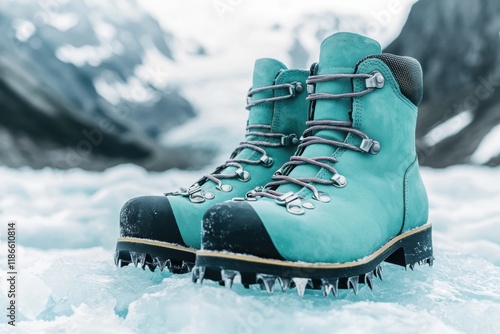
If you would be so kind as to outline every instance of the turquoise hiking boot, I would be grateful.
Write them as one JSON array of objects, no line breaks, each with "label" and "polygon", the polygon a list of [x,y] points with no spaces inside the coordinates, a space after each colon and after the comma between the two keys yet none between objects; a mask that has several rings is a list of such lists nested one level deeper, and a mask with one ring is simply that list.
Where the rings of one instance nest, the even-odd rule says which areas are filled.
[{"label": "turquoise hiking boot", "polygon": [[157,266],[162,270],[166,267],[173,272],[182,273],[190,270],[195,261],[195,252],[201,247],[201,221],[204,213],[211,206],[238,197],[244,196],[251,190],[268,182],[276,169],[289,160],[296,150],[299,142],[299,137],[305,129],[308,115],[308,105],[306,89],[306,80],[310,71],[289,69],[279,61],[272,59],[260,59],[256,61],[253,77],[253,87],[248,93],[248,115],[246,138],[235,150],[228,161],[217,167],[213,173],[204,176],[190,187],[161,196],[150,196],[134,198],[127,202],[121,210],[120,219],[120,237],[116,245],[115,262],[119,267],[132,263],[143,268],[147,266],[153,271]]},{"label": "turquoise hiking boot", "polygon": [[338,33],[326,39],[321,46],[319,63],[314,65],[307,83],[310,103],[310,117],[296,155],[283,165],[264,188],[250,193],[245,200],[230,201],[216,205],[207,211],[203,219],[202,248],[197,254],[196,267],[193,271],[193,280],[208,278],[223,281],[230,287],[234,277],[240,273],[243,285],[259,283],[271,293],[277,279],[285,290],[293,283],[301,297],[307,287],[322,289],[325,296],[332,292],[336,296],[339,288],[352,288],[357,294],[359,282],[372,287],[374,275],[382,279],[380,265],[383,261],[412,268],[417,263],[432,263],[431,225],[427,223],[428,215],[427,195],[420,176],[415,147],[415,131],[418,106],[422,97],[422,74],[420,65],[415,59],[382,53],[380,46],[376,41],[356,34]]}]

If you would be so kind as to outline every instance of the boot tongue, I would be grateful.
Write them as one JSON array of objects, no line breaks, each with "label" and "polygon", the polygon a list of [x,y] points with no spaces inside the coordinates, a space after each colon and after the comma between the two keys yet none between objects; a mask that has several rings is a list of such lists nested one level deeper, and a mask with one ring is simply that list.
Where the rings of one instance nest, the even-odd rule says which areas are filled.
[{"label": "boot tongue", "polygon": [[[358,61],[369,55],[381,53],[381,48],[378,42],[366,37],[357,34],[349,33],[337,33],[324,40],[321,46],[318,66],[315,75],[338,74],[353,74]],[[315,105],[313,119],[320,120],[350,121],[349,113],[351,109],[352,99],[346,98],[345,99],[325,100],[317,100]],[[315,93],[321,93],[338,94],[352,92],[352,84],[350,79],[339,79],[327,82],[317,83],[315,87]],[[301,155],[307,157],[312,158],[322,156],[331,156],[337,147],[318,144],[314,144],[306,148]],[[312,165],[306,164],[307,165],[296,166],[290,174],[291,177],[301,178],[302,177],[314,177],[320,168]],[[314,134],[327,139],[343,142],[346,136],[346,132],[326,130],[321,130]],[[278,191],[284,193],[290,191],[297,191],[299,187],[292,184],[286,184],[279,187]]]},{"label": "boot tongue", "polygon": [[[269,58],[264,58],[256,60],[254,68],[252,89],[273,85],[275,79],[281,70],[288,69],[284,64],[277,60]],[[273,103],[261,103],[250,108],[248,122],[249,125],[258,124],[263,124],[270,125],[273,117]],[[252,101],[260,100],[266,98],[271,98],[274,94],[273,90],[267,90],[253,94]]]},{"label": "boot tongue", "polygon": [[[350,74],[354,73],[355,67],[360,60],[368,55],[381,53],[381,48],[378,42],[369,38],[357,34],[349,33],[337,33],[324,40],[321,46],[318,67],[316,75],[335,74]],[[336,100],[317,100],[314,115],[314,120],[325,120],[350,121],[349,112],[351,108],[351,99],[340,99]],[[350,79],[341,79],[332,81],[316,84],[316,93],[326,93],[335,94],[352,92],[352,85]],[[341,132],[330,132],[326,134],[329,139],[343,141],[346,134]]]}]

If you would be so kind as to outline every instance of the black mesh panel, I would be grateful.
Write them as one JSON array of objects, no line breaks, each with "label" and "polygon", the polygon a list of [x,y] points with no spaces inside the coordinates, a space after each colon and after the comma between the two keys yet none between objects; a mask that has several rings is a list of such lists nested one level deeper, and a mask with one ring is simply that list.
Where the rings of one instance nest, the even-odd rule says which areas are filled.
[{"label": "black mesh panel", "polygon": [[387,65],[398,83],[401,93],[413,103],[417,106],[420,104],[423,94],[423,85],[422,70],[418,61],[413,58],[384,53],[385,54],[377,54],[368,56],[361,60],[358,65],[365,60],[373,58],[379,59]]}]

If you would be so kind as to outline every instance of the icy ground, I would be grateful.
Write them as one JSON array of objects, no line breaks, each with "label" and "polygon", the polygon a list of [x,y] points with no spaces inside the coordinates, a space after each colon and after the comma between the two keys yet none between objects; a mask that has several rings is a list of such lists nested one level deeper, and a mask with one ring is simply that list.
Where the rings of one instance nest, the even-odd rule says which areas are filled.
[{"label": "icy ground", "polygon": [[[240,286],[228,291],[214,283],[192,285],[189,274],[176,276],[166,273],[144,271],[130,266],[118,270],[113,263],[113,250],[118,231],[118,213],[121,205],[129,198],[143,194],[158,194],[191,183],[200,172],[169,171],[165,173],[149,174],[135,166],[121,166],[100,174],[76,170],[65,172],[0,169],[0,217],[3,239],[0,249],[0,268],[4,276],[6,271],[5,233],[7,220],[17,220],[19,243],[19,313],[16,333],[154,333],[158,332],[207,333],[299,332],[316,333],[498,333],[500,329],[500,224],[500,170],[475,167],[455,167],[444,170],[422,169],[430,197],[432,222],[434,226],[435,267],[417,267],[413,272],[389,265],[384,265],[384,282],[376,281],[374,292],[363,286],[358,296],[344,290],[338,298],[323,299],[317,291],[308,291],[302,301],[293,290],[286,293],[276,292],[271,296],[257,289],[247,290]],[[5,310],[5,279],[2,275],[3,292],[0,296],[0,309]],[[7,325],[1,324],[0,331],[11,330]]]}]

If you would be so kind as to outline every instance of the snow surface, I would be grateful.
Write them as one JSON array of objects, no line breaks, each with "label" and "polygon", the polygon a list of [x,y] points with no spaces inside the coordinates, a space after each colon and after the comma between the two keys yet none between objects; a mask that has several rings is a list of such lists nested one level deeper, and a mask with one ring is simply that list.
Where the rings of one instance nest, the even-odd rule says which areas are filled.
[{"label": "snow surface", "polygon": [[[182,275],[144,271],[131,266],[118,269],[113,265],[113,250],[118,232],[118,213],[121,205],[129,198],[144,194],[158,194],[193,182],[201,172],[170,171],[163,173],[147,173],[139,167],[127,165],[111,169],[101,174],[76,170],[64,172],[23,170],[0,168],[1,192],[4,196],[0,200],[0,222],[17,221],[19,248],[19,314],[16,333],[153,333],[157,332],[208,333],[298,332],[377,333],[496,333],[500,327],[500,216],[500,169],[466,166],[435,170],[423,168],[423,177],[429,192],[434,230],[435,267],[417,267],[413,272],[391,265],[384,265],[384,282],[376,282],[374,292],[363,286],[358,296],[343,290],[338,298],[323,299],[318,291],[307,291],[302,301],[293,290],[286,293],[276,292],[271,296],[257,289],[246,290],[238,285],[231,292],[210,281],[202,286],[191,284],[190,274]],[[0,267],[3,276],[6,271],[4,226],[0,260]],[[0,309],[6,309],[5,280],[2,276],[3,292],[0,296]],[[0,331],[10,328],[6,325],[0,325]]]}]

